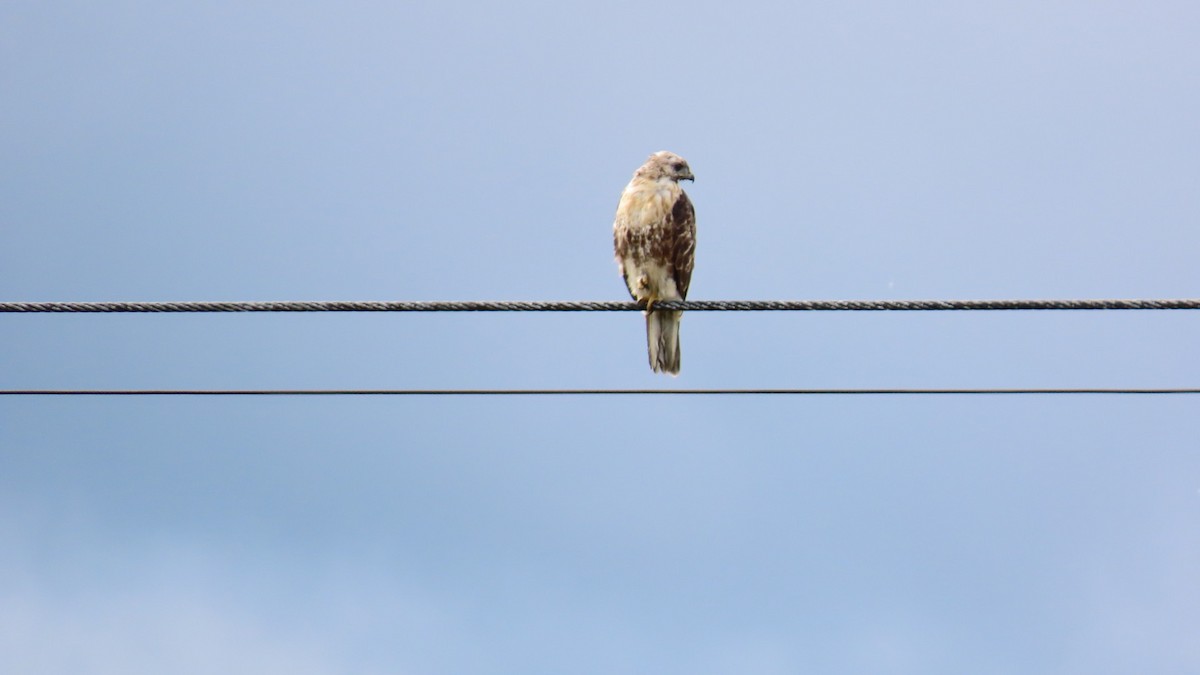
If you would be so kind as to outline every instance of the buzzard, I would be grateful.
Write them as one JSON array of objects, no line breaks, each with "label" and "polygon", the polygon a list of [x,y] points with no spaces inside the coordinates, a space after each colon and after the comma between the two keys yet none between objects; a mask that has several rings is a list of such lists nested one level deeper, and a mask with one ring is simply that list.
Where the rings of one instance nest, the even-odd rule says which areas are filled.
[{"label": "buzzard", "polygon": [[678,375],[680,368],[679,331],[682,311],[655,310],[654,302],[686,299],[694,262],[695,234],[695,217],[693,205],[678,183],[682,180],[695,180],[688,163],[676,154],[662,150],[652,155],[636,170],[621,196],[614,222],[614,248],[620,271],[634,300],[645,305],[649,361],[652,371]]}]

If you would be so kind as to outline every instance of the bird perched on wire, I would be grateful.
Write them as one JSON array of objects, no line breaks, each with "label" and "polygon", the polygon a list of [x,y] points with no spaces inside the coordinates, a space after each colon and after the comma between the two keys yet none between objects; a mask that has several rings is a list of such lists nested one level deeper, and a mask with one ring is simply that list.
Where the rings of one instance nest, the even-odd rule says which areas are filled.
[{"label": "bird perched on wire", "polygon": [[687,161],[672,152],[661,151],[652,155],[636,170],[621,196],[614,222],[614,248],[620,271],[634,300],[645,305],[649,363],[653,371],[677,375],[680,370],[680,352],[679,333],[682,311],[654,309],[655,302],[685,300],[693,271],[695,246],[695,212],[690,200],[679,184],[681,180],[695,181]]}]

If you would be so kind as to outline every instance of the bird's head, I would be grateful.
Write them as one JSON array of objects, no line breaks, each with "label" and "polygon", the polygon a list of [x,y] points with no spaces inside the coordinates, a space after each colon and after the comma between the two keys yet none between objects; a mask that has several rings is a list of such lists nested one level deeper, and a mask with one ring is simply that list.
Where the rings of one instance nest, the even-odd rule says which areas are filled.
[{"label": "bird's head", "polygon": [[649,157],[645,164],[639,169],[639,173],[652,180],[668,179],[677,182],[681,180],[694,181],[694,177],[686,160],[679,156],[668,151],[659,151]]}]

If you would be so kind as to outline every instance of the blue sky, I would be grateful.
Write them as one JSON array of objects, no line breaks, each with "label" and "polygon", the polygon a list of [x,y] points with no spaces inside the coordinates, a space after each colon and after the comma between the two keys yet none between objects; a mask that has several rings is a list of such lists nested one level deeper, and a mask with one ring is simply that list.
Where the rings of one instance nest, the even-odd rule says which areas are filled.
[{"label": "blue sky", "polygon": [[[700,236],[691,299],[1200,297],[1200,241],[1200,11],[1194,3],[638,3],[12,3],[0,6],[0,297],[6,300],[617,300],[627,297],[611,256],[611,221],[621,187],[649,152],[667,148],[690,160]],[[301,673],[1015,673],[1187,672],[1200,668],[1200,470],[1194,398],[662,398],[470,399],[0,399],[0,670],[35,673],[284,672]],[[901,387],[1197,387],[1200,318],[1189,312],[945,314],[689,313],[682,324],[683,374],[674,381],[649,373],[641,318],[633,314],[0,316],[0,383],[4,388]]]}]

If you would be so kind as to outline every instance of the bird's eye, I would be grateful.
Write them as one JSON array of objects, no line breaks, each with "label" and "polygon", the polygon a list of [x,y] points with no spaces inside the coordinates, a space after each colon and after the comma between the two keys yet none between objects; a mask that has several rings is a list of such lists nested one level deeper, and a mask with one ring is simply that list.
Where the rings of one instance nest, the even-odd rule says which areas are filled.
[{"label": "bird's eye", "polygon": [[672,166],[675,171],[680,171],[684,168],[684,164],[681,162],[677,162],[672,165]]}]

